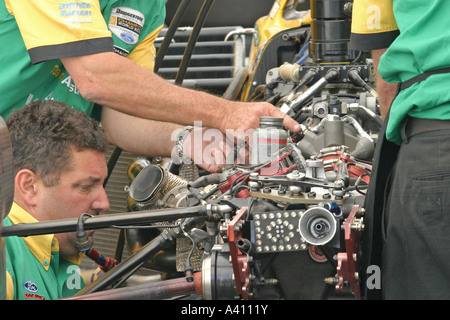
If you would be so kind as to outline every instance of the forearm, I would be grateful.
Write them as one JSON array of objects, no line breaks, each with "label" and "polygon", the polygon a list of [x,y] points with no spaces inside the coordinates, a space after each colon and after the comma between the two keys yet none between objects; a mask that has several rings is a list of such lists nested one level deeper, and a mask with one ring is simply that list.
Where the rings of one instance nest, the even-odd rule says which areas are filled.
[{"label": "forearm", "polygon": [[150,71],[125,58],[113,53],[102,53],[61,59],[83,97],[88,100],[137,117],[160,121],[164,121],[186,125],[193,125],[195,121],[200,121],[204,127],[218,128],[225,133],[227,129],[238,129],[245,130],[258,128],[260,116],[284,117],[284,126],[295,132],[300,131],[300,127],[298,123],[275,107],[267,102],[248,103],[231,101],[203,92],[171,84]]},{"label": "forearm", "polygon": [[[178,133],[185,127],[172,123],[154,121],[135,117],[104,107],[102,110],[102,124],[108,141],[126,151],[143,156],[156,157],[179,157],[175,148]],[[195,128],[197,133],[186,136],[183,145],[183,152],[185,156],[190,158],[199,166],[211,172],[219,172],[225,165],[225,158],[233,147],[226,148],[225,143],[218,131],[215,136],[219,139],[211,139],[210,135],[204,139],[203,134],[204,128]],[[207,147],[209,152],[203,152]],[[198,137],[200,141],[196,140]]]},{"label": "forearm", "polygon": [[397,90],[397,84],[393,83],[389,83],[382,79],[378,72],[378,67],[381,56],[387,49],[381,49],[377,50],[374,50],[371,52],[374,63],[374,68],[376,75],[376,81],[377,89],[379,97],[380,111],[381,117],[384,119],[388,113],[391,104],[395,97]]},{"label": "forearm", "polygon": [[104,53],[99,55],[91,55],[68,58],[62,60],[84,98],[88,100],[117,110],[125,113],[144,118],[186,124],[191,124],[197,120],[202,120],[205,126],[218,127],[221,123],[220,115],[223,108],[231,108],[230,104],[221,98],[198,91],[192,90],[171,84],[150,71],[121,56],[111,53]]},{"label": "forearm", "polygon": [[176,141],[174,137],[174,133],[180,130],[183,126],[172,123],[154,121],[135,117],[125,114],[109,108],[102,108],[102,125],[105,131],[106,136],[109,142],[129,152],[140,155],[154,157],[158,156],[165,157],[170,157]]}]

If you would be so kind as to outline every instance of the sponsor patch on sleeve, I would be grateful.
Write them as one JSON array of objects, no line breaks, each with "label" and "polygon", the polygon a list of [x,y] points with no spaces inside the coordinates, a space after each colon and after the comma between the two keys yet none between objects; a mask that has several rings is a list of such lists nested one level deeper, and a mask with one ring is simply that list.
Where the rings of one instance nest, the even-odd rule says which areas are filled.
[{"label": "sponsor patch on sleeve", "polygon": [[112,9],[112,11],[109,23],[109,28],[112,33],[124,42],[128,44],[133,45],[137,43],[141,32],[145,22],[145,18],[142,13],[134,9],[126,7],[117,7]]}]

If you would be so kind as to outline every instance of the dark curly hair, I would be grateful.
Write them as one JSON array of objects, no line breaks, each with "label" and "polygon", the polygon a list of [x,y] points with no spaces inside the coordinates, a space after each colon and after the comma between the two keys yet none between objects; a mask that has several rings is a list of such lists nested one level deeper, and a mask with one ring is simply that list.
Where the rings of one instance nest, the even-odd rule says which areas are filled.
[{"label": "dark curly hair", "polygon": [[59,183],[60,174],[70,168],[72,147],[79,151],[86,149],[91,149],[103,152],[107,151],[108,145],[103,130],[97,121],[89,117],[85,113],[69,107],[65,104],[54,100],[44,101],[36,100],[20,109],[13,111],[5,121],[10,134],[13,152],[15,173],[22,169],[30,169],[41,178],[46,186],[53,186]]}]

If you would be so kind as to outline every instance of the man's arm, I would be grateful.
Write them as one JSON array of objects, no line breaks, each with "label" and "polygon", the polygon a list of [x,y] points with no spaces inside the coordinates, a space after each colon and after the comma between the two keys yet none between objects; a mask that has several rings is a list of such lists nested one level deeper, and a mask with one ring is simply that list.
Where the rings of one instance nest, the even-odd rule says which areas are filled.
[{"label": "man's arm", "polygon": [[300,130],[298,123],[267,102],[257,103],[232,102],[207,93],[171,84],[157,75],[129,60],[114,53],[105,52],[97,54],[66,58],[61,59],[83,97],[88,100],[113,109],[142,118],[177,123],[185,125],[193,124],[194,121],[202,121],[203,126],[217,128],[223,132],[227,129],[241,129],[245,130],[259,127],[259,116],[271,116],[284,117],[284,123],[287,128],[295,132]]},{"label": "man's arm", "polygon": [[[106,136],[109,142],[129,152],[145,156],[178,157],[175,150],[176,140],[177,134],[185,127],[180,125],[172,123],[155,121],[139,118],[122,113],[116,110],[105,107],[102,110],[102,125],[105,131]],[[227,159],[233,150],[234,145],[228,145],[224,135],[217,129],[213,138],[204,132],[209,128],[197,128],[184,138],[183,151],[185,156],[193,160],[196,164],[210,172],[219,172],[225,167]]]},{"label": "man's arm", "polygon": [[153,156],[170,157],[172,149],[175,147],[175,141],[171,141],[171,133],[184,127],[173,123],[155,121],[136,117],[126,114],[110,108],[102,107],[102,126],[109,142],[129,152],[145,156]]},{"label": "man's arm", "polygon": [[376,78],[376,85],[379,98],[380,110],[381,118],[385,118],[392,102],[396,95],[397,85],[386,82],[380,76],[378,72],[378,66],[382,55],[399,34],[392,7],[392,0],[356,0],[353,2],[350,47],[351,50],[364,51],[370,51],[372,56]]},{"label": "man's arm", "polygon": [[378,72],[378,67],[381,55],[388,49],[384,48],[386,49],[372,50],[371,52],[374,65],[376,76],[376,81],[377,91],[379,95],[380,113],[382,118],[385,119],[391,105],[396,95],[398,85],[395,83],[389,83],[382,79]]}]

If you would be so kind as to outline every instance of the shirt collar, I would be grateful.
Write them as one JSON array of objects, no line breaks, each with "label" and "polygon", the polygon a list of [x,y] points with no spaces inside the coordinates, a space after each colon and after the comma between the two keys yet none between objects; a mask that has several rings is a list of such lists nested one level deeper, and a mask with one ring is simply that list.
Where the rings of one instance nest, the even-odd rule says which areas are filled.
[{"label": "shirt collar", "polygon": [[[46,234],[42,235],[39,235],[23,237],[23,239],[26,244],[28,248],[38,260],[47,271],[50,266],[51,259],[51,255],[53,251],[59,251],[59,245],[58,241],[54,236],[54,234]],[[16,203],[14,202],[10,211],[8,217],[13,224],[26,223],[35,223],[39,221],[31,215]]]},{"label": "shirt collar", "polygon": [[[52,252],[59,252],[59,243],[54,234],[46,234],[40,235],[23,237],[23,239],[30,251],[40,262],[47,271],[50,266]],[[39,221],[16,203],[14,201],[11,209],[7,217],[8,217],[13,224],[26,223],[35,223]],[[73,263],[79,265],[86,252],[79,252],[77,255],[60,257]]]}]

